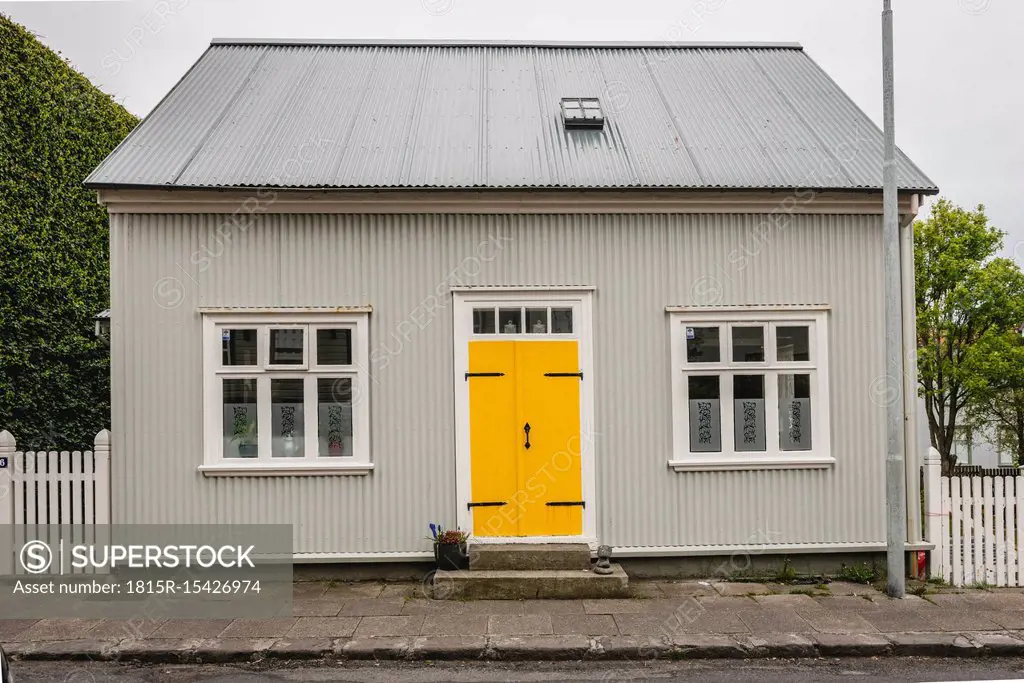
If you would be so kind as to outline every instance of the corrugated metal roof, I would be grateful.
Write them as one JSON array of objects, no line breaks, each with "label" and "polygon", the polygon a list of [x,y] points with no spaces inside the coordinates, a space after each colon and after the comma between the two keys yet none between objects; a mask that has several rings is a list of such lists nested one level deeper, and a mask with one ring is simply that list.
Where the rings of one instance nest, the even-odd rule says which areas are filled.
[{"label": "corrugated metal roof", "polygon": [[[449,43],[366,41],[219,41],[215,42],[147,118],[85,181],[89,187],[487,188],[767,188],[880,189],[882,182],[882,135],[878,128],[798,45],[607,43],[603,44],[471,42]],[[561,97],[599,96],[607,119],[603,130],[564,130],[559,113]],[[897,161],[900,188],[935,193],[937,186],[901,153]]]}]

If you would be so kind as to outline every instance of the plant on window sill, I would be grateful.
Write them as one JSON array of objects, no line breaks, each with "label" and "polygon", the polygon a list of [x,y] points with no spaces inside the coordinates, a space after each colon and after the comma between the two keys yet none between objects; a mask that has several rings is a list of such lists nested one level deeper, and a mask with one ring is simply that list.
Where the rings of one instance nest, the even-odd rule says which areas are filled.
[{"label": "plant on window sill", "polygon": [[253,420],[249,420],[247,408],[243,407],[235,407],[233,417],[233,433],[232,442],[237,444],[239,457],[246,458],[254,458],[258,456],[257,433],[257,423]]}]

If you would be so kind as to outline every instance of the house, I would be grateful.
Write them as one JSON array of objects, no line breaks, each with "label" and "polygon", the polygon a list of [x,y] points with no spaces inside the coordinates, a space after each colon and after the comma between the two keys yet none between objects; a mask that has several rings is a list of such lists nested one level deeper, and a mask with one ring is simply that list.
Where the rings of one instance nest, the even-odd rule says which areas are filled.
[{"label": "house", "polygon": [[[469,529],[480,542],[507,539],[611,544],[619,557],[876,552],[885,548],[885,407],[877,392],[883,374],[882,133],[798,45],[216,40],[141,125],[86,180],[110,212],[113,418],[113,518],[118,523],[290,523],[297,561],[405,561],[429,558],[428,521]],[[901,153],[897,162],[903,232],[935,184]],[[907,489],[916,501],[918,460],[911,426]],[[902,294],[913,330],[913,291]],[[921,538],[912,505],[911,548]]]}]

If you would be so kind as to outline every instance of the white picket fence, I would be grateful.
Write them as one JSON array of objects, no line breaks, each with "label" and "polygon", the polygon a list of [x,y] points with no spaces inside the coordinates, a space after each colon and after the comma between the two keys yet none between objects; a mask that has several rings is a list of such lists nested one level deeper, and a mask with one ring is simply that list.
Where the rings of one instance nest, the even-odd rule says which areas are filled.
[{"label": "white picket fence", "polygon": [[984,584],[994,586],[1024,586],[1024,476],[941,476],[941,457],[933,447],[925,460],[925,480],[926,532],[929,541],[935,544],[930,560],[929,575],[957,586]]},{"label": "white picket fence", "polygon": [[[40,538],[55,526],[74,526],[73,532],[85,541],[95,539],[95,526],[110,524],[110,432],[103,429],[96,435],[93,451],[18,451],[14,437],[7,431],[0,431],[0,525],[13,525],[13,549],[18,550],[28,538]],[[14,553],[0,552],[0,575],[25,572]]]}]

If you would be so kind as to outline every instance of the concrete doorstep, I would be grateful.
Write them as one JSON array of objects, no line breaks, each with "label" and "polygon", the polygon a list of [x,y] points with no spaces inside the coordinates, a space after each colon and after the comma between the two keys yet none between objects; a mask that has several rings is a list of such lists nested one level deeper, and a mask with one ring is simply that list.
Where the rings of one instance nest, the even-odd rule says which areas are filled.
[{"label": "concrete doorstep", "polygon": [[552,635],[536,636],[422,636],[287,640],[226,638],[170,641],[155,639],[114,643],[92,640],[10,643],[5,648],[14,660],[128,661],[146,663],[239,663],[272,660],[521,660],[598,660],[641,661],[655,659],[785,658],[903,656],[961,657],[968,656],[1024,656],[1024,640],[1006,633],[966,632],[958,633],[814,634],[764,634],[760,635],[682,634],[672,637]]}]

